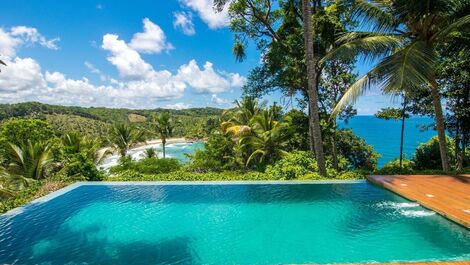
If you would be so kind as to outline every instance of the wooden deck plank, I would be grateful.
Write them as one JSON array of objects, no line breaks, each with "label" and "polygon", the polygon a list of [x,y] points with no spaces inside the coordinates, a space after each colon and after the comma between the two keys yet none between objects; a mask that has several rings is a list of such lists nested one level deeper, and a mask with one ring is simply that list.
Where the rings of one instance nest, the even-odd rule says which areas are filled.
[{"label": "wooden deck plank", "polygon": [[451,176],[443,175],[375,175],[366,177],[370,182],[388,189],[410,200],[415,201],[421,205],[434,211],[470,229],[470,175]]}]

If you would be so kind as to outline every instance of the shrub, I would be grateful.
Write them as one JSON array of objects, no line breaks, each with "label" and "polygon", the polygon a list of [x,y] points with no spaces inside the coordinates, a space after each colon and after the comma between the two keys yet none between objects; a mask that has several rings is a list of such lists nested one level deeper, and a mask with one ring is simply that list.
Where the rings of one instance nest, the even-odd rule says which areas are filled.
[{"label": "shrub", "polygon": [[269,175],[259,172],[253,171],[245,171],[247,172],[237,171],[211,172],[207,173],[198,173],[183,171],[179,171],[167,173],[155,174],[143,174],[133,171],[123,171],[113,176],[110,176],[106,179],[109,181],[227,181],[260,180],[273,180]]},{"label": "shrub", "polygon": [[297,179],[309,173],[318,172],[317,162],[312,156],[310,152],[304,151],[298,151],[296,152],[290,153],[281,159],[273,165],[268,165],[265,172],[273,178],[283,180]]},{"label": "shrub", "polygon": [[[435,169],[442,169],[441,157],[440,156],[439,144],[437,136],[432,138],[428,142],[420,144],[416,150],[414,156],[412,160],[414,163],[414,169],[418,170]],[[448,149],[448,153],[451,165],[455,164],[455,153],[452,151],[453,147],[449,138],[446,137]]]},{"label": "shrub", "polygon": [[154,157],[149,158],[145,158],[138,161],[132,161],[130,157],[122,157],[119,165],[111,168],[109,173],[117,173],[128,170],[143,174],[152,174],[167,173],[175,171],[181,169],[181,164],[177,159],[171,158],[163,158],[159,159]]},{"label": "shrub", "polygon": [[349,129],[345,130],[337,130],[338,135],[336,136],[338,153],[344,157],[348,160],[350,165],[350,169],[365,170],[371,171],[377,169],[377,161],[380,156],[379,154],[375,152],[372,146],[367,144],[364,139],[361,138],[354,134],[352,130]]},{"label": "shrub", "polygon": [[93,161],[91,161],[85,154],[79,153],[78,154],[74,154],[70,156],[65,165],[64,170],[66,172],[66,176],[75,179],[82,179],[90,181],[100,181],[103,179],[103,175],[97,168]]},{"label": "shrub", "polygon": [[410,160],[403,159],[402,164],[402,168],[400,168],[399,161],[399,159],[396,159],[385,164],[381,169],[376,172],[379,174],[387,175],[400,174],[412,174],[413,172],[414,162]]},{"label": "shrub", "polygon": [[188,170],[196,172],[207,172],[212,171],[219,172],[225,170],[234,168],[234,163],[232,158],[234,157],[233,150],[234,145],[233,141],[229,138],[223,135],[217,134],[212,134],[209,138],[205,145],[204,150],[197,150],[194,154],[189,156],[190,162],[188,166]]}]

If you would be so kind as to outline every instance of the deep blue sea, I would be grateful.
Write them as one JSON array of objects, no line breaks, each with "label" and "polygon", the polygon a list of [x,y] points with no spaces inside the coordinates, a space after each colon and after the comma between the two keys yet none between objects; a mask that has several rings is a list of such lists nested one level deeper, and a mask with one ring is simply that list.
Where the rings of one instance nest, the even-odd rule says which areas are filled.
[{"label": "deep blue sea", "polygon": [[[349,120],[347,124],[340,122],[340,127],[345,128],[350,128],[359,136],[364,139],[369,144],[373,146],[376,151],[382,156],[378,161],[379,168],[383,166],[386,163],[399,157],[400,139],[401,121],[393,120],[385,120],[377,118],[373,116],[355,116]],[[438,133],[434,130],[430,129],[424,131],[419,128],[423,125],[428,125],[433,123],[433,119],[428,117],[421,117],[415,116],[406,120],[405,126],[404,149],[405,156],[407,159],[411,159],[417,147],[420,143],[426,142]]]}]

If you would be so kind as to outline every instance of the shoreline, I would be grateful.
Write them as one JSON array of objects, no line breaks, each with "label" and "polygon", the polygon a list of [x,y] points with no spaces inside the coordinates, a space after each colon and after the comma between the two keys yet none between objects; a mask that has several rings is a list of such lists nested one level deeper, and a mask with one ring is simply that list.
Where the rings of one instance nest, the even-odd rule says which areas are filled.
[{"label": "shoreline", "polygon": [[[168,138],[166,142],[166,144],[186,143],[205,142],[206,142],[206,139],[189,139],[182,137],[177,137],[173,138]],[[163,143],[161,139],[151,139],[153,140],[143,141],[145,142],[140,142],[132,146],[129,150],[137,148],[148,145],[159,144]],[[103,152],[110,149],[112,147],[103,147],[98,150],[98,152]],[[117,154],[113,151],[113,155]]]}]

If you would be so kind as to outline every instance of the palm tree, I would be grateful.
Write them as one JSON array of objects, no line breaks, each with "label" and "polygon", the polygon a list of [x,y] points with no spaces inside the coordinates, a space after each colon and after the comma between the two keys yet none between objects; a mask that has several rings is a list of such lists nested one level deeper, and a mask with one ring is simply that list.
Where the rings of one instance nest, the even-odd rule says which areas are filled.
[{"label": "palm tree", "polygon": [[239,141],[242,149],[249,150],[248,158],[245,165],[249,165],[254,160],[258,161],[258,165],[263,165],[274,161],[288,153],[284,150],[287,142],[287,136],[286,131],[282,123],[277,120],[279,112],[279,109],[275,104],[268,109],[263,111],[254,117],[250,123],[252,128],[252,134],[241,136]]},{"label": "palm tree", "polygon": [[112,153],[108,148],[99,149],[101,146],[100,141],[95,138],[91,138],[86,136],[82,136],[79,132],[73,132],[65,134],[61,139],[66,153],[73,154],[84,153],[88,159],[92,160],[95,164],[99,164],[106,156]]},{"label": "palm tree", "polygon": [[380,58],[380,62],[371,70],[352,84],[335,108],[333,116],[338,114],[344,107],[353,102],[365,91],[374,86],[381,88],[385,93],[399,93],[426,88],[432,97],[443,171],[450,171],[441,101],[435,70],[437,65],[438,49],[445,45],[449,45],[449,39],[456,34],[468,34],[468,26],[465,32],[457,32],[470,22],[470,16],[468,12],[470,5],[468,1],[452,0],[381,0],[369,1],[359,0],[356,4],[358,16],[362,20],[360,24],[369,25],[373,29],[369,32],[352,32],[344,34],[337,40],[341,45],[322,59],[327,60],[333,58],[352,58],[360,54],[367,59],[375,59]]},{"label": "palm tree", "polygon": [[155,117],[154,116],[154,121],[153,123],[156,134],[161,138],[163,151],[163,158],[167,157],[166,156],[166,140],[173,135],[174,124],[173,120],[168,112],[164,112],[159,115]]},{"label": "palm tree", "polygon": [[46,142],[39,142],[33,143],[28,140],[28,142],[18,145],[9,142],[9,147],[8,154],[10,163],[7,169],[10,176],[17,182],[27,186],[28,183],[32,180],[38,180],[46,178],[46,168],[53,162],[50,144]]},{"label": "palm tree", "polygon": [[137,129],[131,125],[124,123],[119,123],[114,125],[111,131],[110,136],[110,142],[114,145],[114,149],[118,151],[121,157],[126,157],[127,151],[140,142],[144,140],[144,136],[143,131]]},{"label": "palm tree", "polygon": [[321,131],[318,106],[317,79],[315,68],[316,62],[314,51],[314,38],[312,21],[311,4],[311,0],[302,0],[302,9],[303,25],[305,48],[307,72],[307,83],[308,87],[307,91],[309,103],[309,127],[313,140],[314,148],[318,166],[319,172],[322,176],[327,176]]},{"label": "palm tree", "polygon": [[157,153],[156,153],[155,149],[151,148],[146,148],[144,152],[145,158],[155,158],[157,157]]},{"label": "palm tree", "polygon": [[250,123],[253,118],[262,110],[259,103],[255,98],[251,97],[245,97],[240,100],[236,100],[235,103],[236,107],[234,109],[223,111],[222,118],[223,122],[221,124],[222,131],[225,133],[231,133],[235,137],[240,137],[238,136],[249,134],[251,131]]}]

